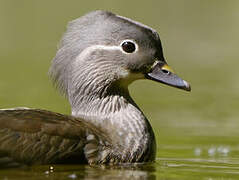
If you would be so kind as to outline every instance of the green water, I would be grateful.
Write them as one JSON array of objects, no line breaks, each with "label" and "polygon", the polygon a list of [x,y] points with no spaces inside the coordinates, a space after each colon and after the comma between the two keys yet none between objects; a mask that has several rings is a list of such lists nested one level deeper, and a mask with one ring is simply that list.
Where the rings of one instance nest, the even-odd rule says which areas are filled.
[{"label": "green water", "polygon": [[192,84],[192,93],[186,92],[153,82],[144,80],[133,83],[130,87],[130,92],[135,100],[150,120],[157,138],[157,158],[155,163],[149,164],[128,165],[115,167],[92,167],[79,165],[55,166],[51,170],[49,165],[28,167],[13,169],[0,169],[0,179],[149,179],[203,179],[207,180],[222,179],[239,179],[239,110],[239,86],[238,79],[239,55],[238,50],[239,34],[239,1],[235,0],[226,1],[220,0],[193,0],[137,1],[113,1],[107,0],[82,2],[78,1],[36,0],[0,0],[0,108],[23,106],[46,109],[67,114],[71,113],[70,108],[66,100],[58,94],[52,86],[47,76],[48,67],[56,51],[56,46],[63,32],[68,21],[80,16],[89,11],[96,9],[106,9],[140,21],[155,28],[159,33],[163,44],[165,57],[173,69],[183,78]]}]

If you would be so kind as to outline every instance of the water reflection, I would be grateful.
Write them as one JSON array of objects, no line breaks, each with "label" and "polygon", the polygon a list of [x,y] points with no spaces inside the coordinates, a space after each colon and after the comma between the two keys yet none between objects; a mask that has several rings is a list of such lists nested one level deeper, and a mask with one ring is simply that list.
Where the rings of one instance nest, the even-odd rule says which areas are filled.
[{"label": "water reflection", "polygon": [[27,167],[15,169],[10,169],[3,171],[0,170],[0,178],[7,179],[22,179],[20,178],[29,179],[46,179],[50,178],[59,179],[97,179],[101,180],[101,179],[105,180],[110,179],[122,179],[126,180],[131,179],[152,179],[152,180],[156,179],[155,171],[156,171],[155,163],[148,163],[146,164],[136,164],[132,165],[128,164],[119,166],[96,166],[92,167],[87,165],[77,165],[71,166],[71,165],[39,166]]},{"label": "water reflection", "polygon": [[230,177],[230,179],[238,179],[239,173],[239,168],[238,159],[227,158],[223,159],[217,158],[197,158],[158,158],[155,163],[139,164],[135,164],[131,165],[129,164],[118,166],[99,166],[77,165],[55,165],[51,166],[47,165],[7,169],[0,169],[0,179],[27,179],[60,179],[58,180],[71,179],[71,180],[78,179],[92,180],[96,179],[98,180],[119,179],[123,180],[146,179],[153,179],[151,180],[160,179],[188,179],[188,177],[193,177],[193,179],[208,179],[212,180]]},{"label": "water reflection", "polygon": [[155,168],[154,164],[136,164],[132,165],[128,164],[129,165],[113,166],[96,166],[92,167],[88,166],[83,166],[83,168],[68,175],[68,178],[74,179],[78,178],[83,179],[131,179],[156,179],[156,177],[154,173],[155,172]]}]

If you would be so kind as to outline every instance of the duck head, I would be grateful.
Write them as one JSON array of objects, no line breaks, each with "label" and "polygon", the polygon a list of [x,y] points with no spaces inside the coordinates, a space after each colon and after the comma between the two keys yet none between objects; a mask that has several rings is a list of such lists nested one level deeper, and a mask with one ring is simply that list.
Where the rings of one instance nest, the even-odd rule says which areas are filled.
[{"label": "duck head", "polygon": [[[170,69],[165,60],[160,39],[158,33],[153,29],[136,21],[104,11],[94,11],[69,23],[67,30],[63,37],[56,55],[52,63],[50,71],[51,76],[60,88],[69,98],[73,105],[75,97],[84,96],[88,95],[89,99],[99,96],[105,96],[112,88],[120,92],[121,89],[127,89],[128,85],[132,82],[139,79],[148,79],[152,80],[185,90],[190,91],[190,85],[185,81],[180,78]],[[83,100],[78,98],[77,102]]]}]

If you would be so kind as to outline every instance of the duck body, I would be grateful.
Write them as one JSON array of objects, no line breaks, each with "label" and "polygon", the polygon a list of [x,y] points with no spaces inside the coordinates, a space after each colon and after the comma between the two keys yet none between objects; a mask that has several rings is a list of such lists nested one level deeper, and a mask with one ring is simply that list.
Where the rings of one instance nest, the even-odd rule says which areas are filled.
[{"label": "duck body", "polygon": [[[83,163],[96,164],[113,164],[154,161],[155,157],[155,138],[150,124],[145,120],[146,125],[137,123],[133,124],[125,122],[121,114],[114,114],[112,118],[109,116],[99,118],[99,116],[95,117],[84,117],[83,119],[51,112],[45,110],[22,108],[17,108],[15,109],[8,109],[0,110],[0,165],[6,165],[6,159],[8,165],[11,164],[15,165],[17,163],[30,165],[35,164],[42,164],[75,163],[79,164]],[[94,119],[105,121],[121,121],[116,124],[108,122],[105,126],[96,125],[89,120]],[[137,114],[134,114],[131,118],[137,118]],[[143,117],[143,113],[138,115]],[[144,126],[144,129],[139,128]],[[90,121],[84,121],[86,119]]]},{"label": "duck body", "polygon": [[13,163],[30,164],[81,163],[98,164],[115,164],[154,161],[156,154],[156,143],[152,128],[148,120],[130,96],[127,85],[138,79],[150,79],[186,90],[190,90],[189,84],[171,72],[164,59],[160,39],[156,31],[142,24],[124,17],[105,11],[95,11],[69,23],[67,30],[61,41],[59,48],[50,68],[50,75],[54,83],[70,102],[72,109],[72,115],[64,115],[44,110],[23,108],[5,109],[0,110],[0,165]]}]

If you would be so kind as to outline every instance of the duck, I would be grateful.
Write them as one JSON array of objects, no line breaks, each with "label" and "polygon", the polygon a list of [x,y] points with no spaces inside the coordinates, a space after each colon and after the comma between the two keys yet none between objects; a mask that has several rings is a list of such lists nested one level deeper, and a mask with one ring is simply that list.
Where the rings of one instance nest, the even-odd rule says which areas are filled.
[{"label": "duck", "polygon": [[149,121],[131,97],[128,88],[131,83],[140,79],[148,79],[188,91],[192,90],[189,83],[177,76],[168,65],[164,57],[160,38],[156,30],[144,24],[108,11],[96,10],[68,23],[67,29],[60,42],[56,55],[53,60],[49,71],[49,75],[57,89],[66,97],[71,106],[71,116],[40,109],[22,108],[0,109],[0,164],[8,164],[15,163],[28,165],[41,164],[88,164],[92,165],[103,164],[112,165],[126,163],[135,163],[154,162],[156,155],[156,143],[154,133]]}]

